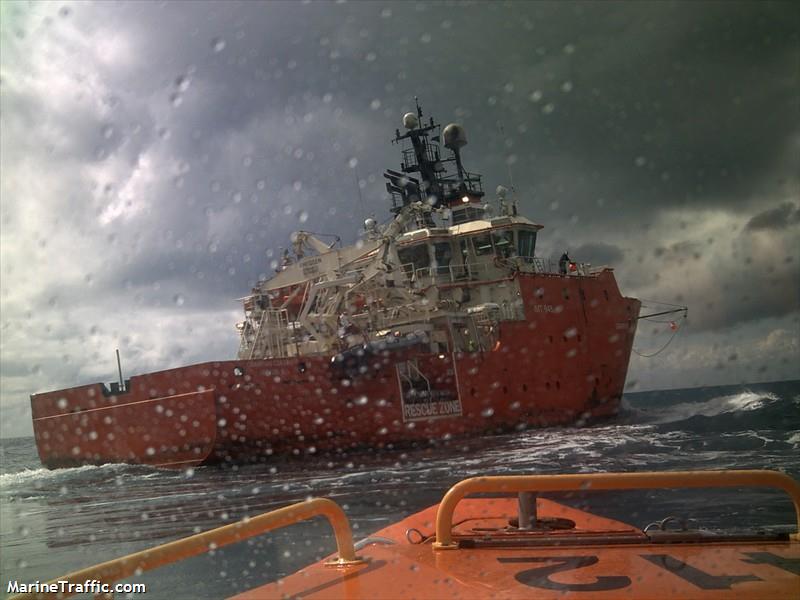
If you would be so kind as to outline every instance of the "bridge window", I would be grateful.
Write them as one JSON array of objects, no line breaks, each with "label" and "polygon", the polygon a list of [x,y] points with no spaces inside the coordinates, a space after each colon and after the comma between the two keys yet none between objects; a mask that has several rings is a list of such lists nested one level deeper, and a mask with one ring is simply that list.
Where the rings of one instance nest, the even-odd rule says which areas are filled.
[{"label": "bridge window", "polygon": [[412,265],[414,271],[426,268],[430,266],[430,257],[428,251],[428,245],[423,243],[398,249],[398,257],[405,270],[411,267],[406,265]]},{"label": "bridge window", "polygon": [[493,251],[491,236],[488,234],[477,235],[472,238],[473,245],[476,256],[491,254]]},{"label": "bridge window", "polygon": [[449,242],[434,243],[434,259],[437,273],[448,273],[450,264],[452,257],[452,249]]},{"label": "bridge window", "polygon": [[513,232],[509,230],[505,231],[499,232],[493,232],[492,236],[496,253],[500,256],[505,257],[511,256],[514,252]]},{"label": "bridge window", "polygon": [[526,258],[533,258],[535,249],[536,237],[536,231],[527,231],[523,230],[518,232],[518,256]]}]

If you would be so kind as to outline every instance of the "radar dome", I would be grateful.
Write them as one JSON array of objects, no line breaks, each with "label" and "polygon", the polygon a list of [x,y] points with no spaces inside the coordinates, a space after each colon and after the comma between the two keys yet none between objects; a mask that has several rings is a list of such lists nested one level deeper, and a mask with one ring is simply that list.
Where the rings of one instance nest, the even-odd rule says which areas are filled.
[{"label": "radar dome", "polygon": [[465,129],[460,125],[456,123],[451,123],[445,127],[442,133],[445,147],[455,150],[466,145],[467,141]]},{"label": "radar dome", "polygon": [[403,124],[405,128],[410,130],[416,128],[419,122],[417,116],[413,112],[409,112],[404,115],[403,120]]}]

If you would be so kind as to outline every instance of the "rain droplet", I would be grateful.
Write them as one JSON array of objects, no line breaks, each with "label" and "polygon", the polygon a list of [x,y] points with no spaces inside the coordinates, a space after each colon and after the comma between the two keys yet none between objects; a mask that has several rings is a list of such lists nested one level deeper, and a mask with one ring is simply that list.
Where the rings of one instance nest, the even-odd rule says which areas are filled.
[{"label": "rain droplet", "polygon": [[535,90],[530,94],[529,99],[533,102],[537,103],[540,102],[543,97],[543,93],[539,90]]},{"label": "rain droplet", "polygon": [[542,108],[542,112],[545,114],[551,114],[555,109],[555,105],[552,103],[548,103]]},{"label": "rain droplet", "polygon": [[565,81],[561,86],[561,91],[565,93],[568,93],[572,91],[573,87],[573,85],[571,81]]},{"label": "rain droplet", "polygon": [[211,46],[214,52],[218,53],[224,50],[226,46],[226,41],[222,38],[218,37],[213,39],[211,43]]},{"label": "rain droplet", "polygon": [[381,107],[381,103],[379,99],[373,99],[370,104],[370,108],[373,110],[377,110]]},{"label": "rain droplet", "polygon": [[299,212],[298,217],[298,221],[301,223],[305,223],[308,219],[308,212],[304,210],[303,210]]},{"label": "rain droplet", "polygon": [[356,167],[358,164],[358,159],[355,157],[351,157],[348,162],[348,166],[352,169]]},{"label": "rain droplet", "polygon": [[185,301],[184,297],[180,294],[176,294],[173,299],[174,303],[178,306],[182,306],[183,305]]},{"label": "rain droplet", "polygon": [[481,412],[482,417],[491,417],[494,413],[494,409],[490,407],[488,407]]},{"label": "rain droplet", "polygon": [[186,91],[189,87],[191,82],[190,78],[184,75],[181,75],[176,78],[175,83],[176,88],[181,92]]},{"label": "rain droplet", "polygon": [[638,167],[642,167],[646,165],[647,161],[647,159],[643,156],[638,156],[634,161],[636,166]]}]

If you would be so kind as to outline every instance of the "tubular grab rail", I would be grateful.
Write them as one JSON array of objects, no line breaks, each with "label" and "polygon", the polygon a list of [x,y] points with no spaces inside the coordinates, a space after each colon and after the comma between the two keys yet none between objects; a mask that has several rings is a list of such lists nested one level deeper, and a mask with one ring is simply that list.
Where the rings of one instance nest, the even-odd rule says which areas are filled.
[{"label": "tubular grab rail", "polygon": [[[341,507],[330,499],[315,498],[310,500],[281,508],[198,534],[177,540],[83,569],[52,580],[47,583],[66,582],[77,584],[95,580],[108,584],[194,556],[317,516],[325,516],[332,526],[337,543],[338,559],[328,563],[334,566],[347,566],[361,564],[365,562],[356,556],[349,522]],[[65,598],[75,593],[50,592],[17,594],[8,600],[39,598]]]},{"label": "tubular grab rail", "polygon": [[791,536],[795,541],[800,539],[800,484],[788,475],[776,471],[760,470],[732,470],[728,471],[695,471],[575,474],[557,475],[499,476],[476,477],[464,480],[454,485],[444,496],[438,508],[436,519],[436,541],[433,545],[434,550],[458,549],[458,543],[452,540],[452,523],[455,507],[467,494],[493,492],[535,492],[688,488],[745,487],[771,487],[781,489],[790,496],[794,504],[798,531]]}]

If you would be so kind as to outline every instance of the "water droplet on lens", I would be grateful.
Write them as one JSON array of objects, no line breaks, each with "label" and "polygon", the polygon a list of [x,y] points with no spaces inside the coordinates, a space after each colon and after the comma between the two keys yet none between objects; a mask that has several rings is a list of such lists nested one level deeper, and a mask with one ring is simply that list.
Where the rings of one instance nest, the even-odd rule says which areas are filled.
[{"label": "water droplet on lens", "polygon": [[308,215],[307,211],[303,210],[298,215],[298,221],[301,223],[305,223],[308,219]]},{"label": "water droplet on lens", "polygon": [[225,49],[226,43],[223,38],[214,38],[211,43],[211,46],[214,52],[218,53]]},{"label": "water droplet on lens", "polygon": [[176,88],[181,92],[186,91],[189,87],[191,81],[189,77],[181,75],[176,78],[175,83]]},{"label": "water droplet on lens", "polygon": [[490,407],[488,407],[481,412],[481,415],[485,417],[491,417],[494,413],[494,409]]},{"label": "water droplet on lens", "polygon": [[182,306],[183,305],[185,301],[184,297],[180,294],[176,294],[173,299],[174,303],[178,306]]}]

